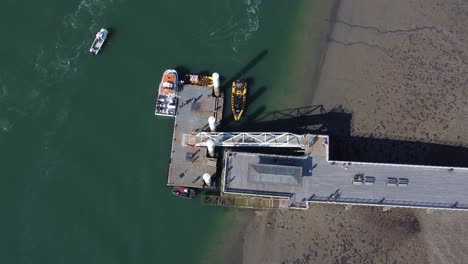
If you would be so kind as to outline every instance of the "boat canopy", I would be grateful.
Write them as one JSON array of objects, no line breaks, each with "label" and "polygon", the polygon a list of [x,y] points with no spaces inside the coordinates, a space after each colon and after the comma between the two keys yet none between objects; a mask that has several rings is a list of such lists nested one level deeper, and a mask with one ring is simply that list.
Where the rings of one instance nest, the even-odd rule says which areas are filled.
[{"label": "boat canopy", "polygon": [[163,87],[166,87],[173,88],[173,84],[168,82],[164,82],[163,85]]}]

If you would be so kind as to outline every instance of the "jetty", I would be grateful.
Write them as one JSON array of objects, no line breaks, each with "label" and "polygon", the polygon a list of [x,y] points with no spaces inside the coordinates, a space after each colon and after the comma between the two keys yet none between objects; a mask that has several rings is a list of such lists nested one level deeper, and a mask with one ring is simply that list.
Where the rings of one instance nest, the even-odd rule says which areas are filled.
[{"label": "jetty", "polygon": [[168,186],[182,186],[194,188],[214,188],[214,185],[208,186],[203,179],[203,175],[207,174],[213,177],[216,172],[217,159],[207,153],[207,148],[196,146],[194,141],[197,134],[206,131],[210,131],[209,119],[214,121],[215,126],[221,122],[223,111],[224,97],[220,92],[217,97],[214,90],[214,84],[220,83],[213,83],[213,77],[209,76],[189,75],[179,89],[179,99],[174,124],[172,145],[167,183]]},{"label": "jetty", "polygon": [[263,198],[267,197],[282,198],[288,201],[289,208],[298,209],[307,209],[310,204],[319,203],[354,205],[365,205],[387,207],[399,207],[422,208],[454,210],[468,210],[468,197],[466,190],[468,183],[468,168],[458,168],[396,164],[370,163],[338,161],[329,160],[328,154],[329,140],[328,136],[316,136],[320,139],[315,142],[310,153],[302,155],[283,155],[226,151],[224,155],[224,162],[222,192],[226,195],[242,196]]},{"label": "jetty", "polygon": [[[382,163],[339,161],[329,159],[331,139],[326,135],[296,134],[285,132],[225,132],[217,131],[223,116],[224,96],[219,89],[219,75],[215,73],[211,76],[188,75],[178,91],[178,103],[175,118],[171,154],[167,182],[167,186],[180,186],[198,189],[207,189],[220,195],[203,195],[201,199],[203,204],[212,205],[257,208],[277,208],[306,209],[313,203],[377,206],[385,208],[402,207],[453,210],[468,210],[468,168],[445,167]],[[220,176],[216,183],[211,179]]]}]

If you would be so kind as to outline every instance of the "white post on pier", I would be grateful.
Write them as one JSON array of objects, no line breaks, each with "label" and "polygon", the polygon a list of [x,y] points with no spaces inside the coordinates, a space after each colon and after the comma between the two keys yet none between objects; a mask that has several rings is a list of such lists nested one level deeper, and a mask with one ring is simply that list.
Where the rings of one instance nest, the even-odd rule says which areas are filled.
[{"label": "white post on pier", "polygon": [[216,130],[216,118],[214,116],[210,116],[208,119],[208,121],[209,127],[211,132],[215,132]]},{"label": "white post on pier", "polygon": [[215,153],[214,152],[214,142],[212,140],[208,140],[206,144],[208,151],[208,153],[210,157],[214,157]]},{"label": "white post on pier", "polygon": [[205,175],[204,173],[202,177],[203,179],[203,180],[207,186],[211,186],[211,175],[207,173],[205,173]]},{"label": "white post on pier", "polygon": [[215,72],[215,73],[212,74],[212,78],[214,91],[215,96],[220,96],[220,90],[219,85],[220,83],[219,78],[219,74]]}]

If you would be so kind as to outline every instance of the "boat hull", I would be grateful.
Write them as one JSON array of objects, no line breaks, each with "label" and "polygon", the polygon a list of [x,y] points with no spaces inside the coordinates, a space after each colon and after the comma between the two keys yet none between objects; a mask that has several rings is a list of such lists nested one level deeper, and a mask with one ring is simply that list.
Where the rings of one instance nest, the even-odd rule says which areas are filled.
[{"label": "boat hull", "polygon": [[196,193],[194,189],[183,187],[173,187],[171,191],[171,193],[178,197],[180,197],[186,199],[193,199],[196,195]]},{"label": "boat hull", "polygon": [[174,70],[166,70],[163,75],[161,82],[159,85],[158,93],[155,110],[155,115],[164,116],[174,117],[176,115],[178,104],[178,95],[177,97],[178,89],[178,73]]},{"label": "boat hull", "polygon": [[97,55],[100,51],[106,40],[109,32],[106,29],[102,28],[101,29],[96,35],[95,39],[92,44],[89,51],[94,55]]},{"label": "boat hull", "polygon": [[235,121],[239,121],[243,114],[245,108],[246,102],[247,90],[247,86],[246,82],[245,82],[238,80],[232,83],[232,99],[231,97],[232,110],[233,116]]}]

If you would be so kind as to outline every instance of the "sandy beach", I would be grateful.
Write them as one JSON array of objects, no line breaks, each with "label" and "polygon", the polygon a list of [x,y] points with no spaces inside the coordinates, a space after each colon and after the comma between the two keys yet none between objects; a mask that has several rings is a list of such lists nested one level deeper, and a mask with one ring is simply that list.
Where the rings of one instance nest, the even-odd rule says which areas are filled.
[{"label": "sandy beach", "polygon": [[427,142],[454,145],[468,145],[468,131],[465,127],[468,121],[468,92],[466,88],[468,83],[468,22],[467,18],[468,2],[461,0],[445,1],[423,0],[399,1],[350,0],[341,2],[336,18],[330,18],[335,23],[329,38],[329,43],[318,86],[315,90],[312,104],[323,104],[328,108],[341,105],[352,114],[352,136],[360,136]]},{"label": "sandy beach", "polygon": [[234,251],[239,253],[236,262],[241,258],[243,263],[422,263],[464,263],[468,256],[467,248],[468,243],[465,239],[465,235],[468,230],[468,214],[461,212],[450,212],[436,211],[428,213],[424,210],[394,209],[384,212],[381,208],[361,207],[346,208],[339,205],[316,205],[305,211],[300,212],[288,210],[257,211],[242,235],[243,239],[239,241],[239,246]]},{"label": "sandy beach", "polygon": [[[468,89],[468,2],[463,0],[440,1],[434,0],[346,0],[339,3],[329,19],[330,28],[322,58],[307,60],[307,56],[297,62],[297,67],[313,71],[303,81],[305,85],[303,93],[311,95],[308,104],[323,105],[328,109],[340,106],[352,115],[351,136],[359,136],[468,146]],[[237,236],[237,242],[230,255],[231,263],[465,263],[468,258],[468,242],[465,238],[468,231],[468,212],[459,212],[395,209],[383,212],[382,208],[362,207],[347,208],[336,205],[316,205],[305,211],[276,210],[264,211],[255,211]]]}]

